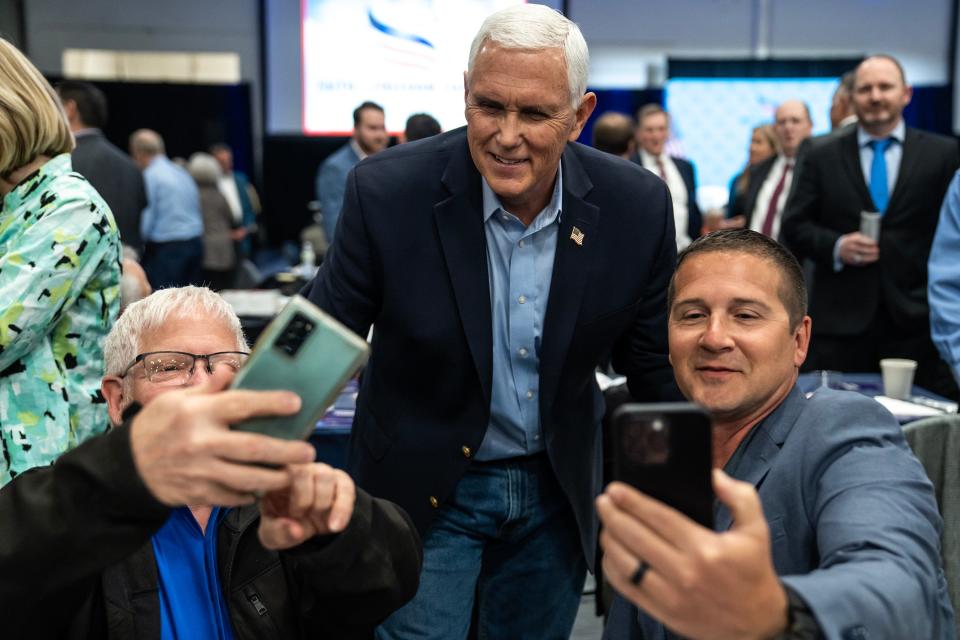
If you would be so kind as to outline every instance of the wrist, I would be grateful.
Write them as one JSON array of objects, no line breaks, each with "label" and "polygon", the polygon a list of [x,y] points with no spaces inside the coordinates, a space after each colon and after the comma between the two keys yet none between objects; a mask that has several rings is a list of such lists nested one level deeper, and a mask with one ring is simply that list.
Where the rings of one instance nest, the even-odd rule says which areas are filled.
[{"label": "wrist", "polygon": [[788,633],[791,622],[790,598],[783,584],[777,581],[769,603],[762,608],[766,613],[761,623],[757,637],[764,640],[784,637],[784,634]]}]

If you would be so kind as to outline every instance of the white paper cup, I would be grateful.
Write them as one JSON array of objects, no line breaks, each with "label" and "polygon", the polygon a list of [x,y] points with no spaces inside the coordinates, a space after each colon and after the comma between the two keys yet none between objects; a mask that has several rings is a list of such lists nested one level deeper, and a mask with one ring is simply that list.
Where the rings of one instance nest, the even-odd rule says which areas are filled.
[{"label": "white paper cup", "polygon": [[912,394],[913,379],[918,364],[915,360],[896,358],[889,358],[880,360],[883,383],[884,395],[895,399],[908,400]]}]

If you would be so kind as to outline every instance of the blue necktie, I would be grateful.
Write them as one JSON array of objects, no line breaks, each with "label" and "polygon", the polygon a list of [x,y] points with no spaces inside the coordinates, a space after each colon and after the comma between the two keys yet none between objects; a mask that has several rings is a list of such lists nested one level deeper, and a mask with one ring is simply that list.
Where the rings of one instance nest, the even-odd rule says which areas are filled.
[{"label": "blue necktie", "polygon": [[890,138],[872,140],[868,143],[874,153],[871,168],[869,189],[874,204],[878,212],[883,214],[887,207],[889,199],[887,169],[885,155],[885,151],[894,140]]}]

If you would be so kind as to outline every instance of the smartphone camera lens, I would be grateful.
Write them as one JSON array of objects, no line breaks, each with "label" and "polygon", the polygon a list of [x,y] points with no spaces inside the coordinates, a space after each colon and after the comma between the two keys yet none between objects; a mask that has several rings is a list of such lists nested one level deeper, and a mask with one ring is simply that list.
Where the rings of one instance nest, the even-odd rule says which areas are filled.
[{"label": "smartphone camera lens", "polygon": [[289,322],[275,343],[277,348],[289,356],[294,357],[302,346],[306,338],[315,329],[315,324],[301,314],[297,313]]}]

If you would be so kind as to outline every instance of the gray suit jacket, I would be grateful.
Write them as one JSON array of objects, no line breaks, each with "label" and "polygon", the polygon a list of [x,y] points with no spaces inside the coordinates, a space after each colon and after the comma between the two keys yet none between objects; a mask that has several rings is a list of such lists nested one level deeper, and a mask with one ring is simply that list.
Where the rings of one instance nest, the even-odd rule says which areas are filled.
[{"label": "gray suit jacket", "polygon": [[73,168],[90,182],[108,204],[116,221],[122,242],[142,253],[142,242],[140,232],[141,213],[147,205],[147,199],[143,176],[130,157],[107,140],[100,131],[96,130],[76,137],[76,147],[72,153],[71,159]]},{"label": "gray suit jacket", "polygon": [[[726,472],[757,487],[770,529],[773,564],[783,583],[796,592],[810,608],[827,640],[924,638],[942,640],[955,638],[954,620],[939,554],[940,519],[932,487],[921,465],[909,451],[897,421],[875,401],[855,393],[820,389],[808,400],[796,386],[785,401],[744,440],[744,454],[735,468]],[[678,637],[618,596],[612,607],[605,638],[609,640],[665,639]],[[722,532],[732,525],[727,508],[716,508],[715,529]]]}]

